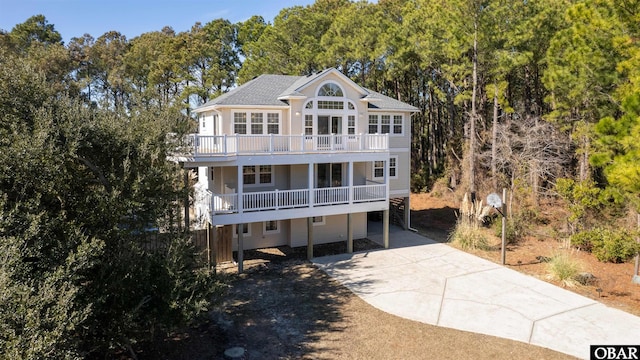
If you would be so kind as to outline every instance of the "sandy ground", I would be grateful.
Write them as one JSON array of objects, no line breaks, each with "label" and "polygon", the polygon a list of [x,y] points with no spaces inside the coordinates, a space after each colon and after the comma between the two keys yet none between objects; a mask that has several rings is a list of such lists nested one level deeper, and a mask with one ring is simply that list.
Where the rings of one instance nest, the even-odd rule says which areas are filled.
[{"label": "sandy ground", "polygon": [[[245,349],[243,359],[530,359],[567,359],[571,356],[519,342],[423,324],[387,314],[369,305],[305,260],[306,248],[291,249],[283,247],[245,253],[245,274],[235,275],[235,266],[229,264],[219,270],[228,273],[231,278],[229,290],[222,303],[210,312],[208,320],[198,327],[186,330],[163,341],[152,351],[140,351],[138,357],[142,359],[223,359],[225,350],[235,346]],[[590,254],[580,253],[578,257],[598,280],[594,285],[573,287],[569,289],[640,316],[640,286],[631,284],[630,279],[633,264],[605,264],[597,262]],[[435,197],[429,194],[412,195],[412,226],[421,233],[435,240],[444,242],[455,222],[458,205],[452,197]],[[530,236],[507,250],[507,266],[546,280],[544,264],[536,259],[540,256],[550,256],[564,245],[560,241],[546,237]],[[314,248],[316,256],[344,252],[347,248],[343,242]],[[476,255],[498,262],[501,252],[495,251],[475,251]],[[366,240],[356,240],[355,251],[372,248],[378,246]]]},{"label": "sandy ground", "polygon": [[[634,261],[619,264],[599,262],[592,254],[567,248],[567,243],[553,236],[566,214],[558,213],[548,207],[540,212],[549,220],[549,224],[534,226],[528,230],[528,234],[516,244],[507,246],[506,257],[506,265],[515,270],[523,272],[601,302],[609,306],[640,316],[640,285],[631,282],[634,269]],[[459,205],[452,196],[442,197],[435,197],[430,194],[414,194],[411,199],[412,217],[412,226],[419,229],[421,233],[438,241],[445,241],[449,231],[455,224],[455,212]],[[581,265],[582,271],[591,274],[595,277],[594,281],[586,286],[578,284],[567,286],[549,279],[545,263],[539,260],[567,250]],[[491,240],[495,250],[487,251],[469,251],[474,254],[497,263],[501,261],[500,240],[491,229],[486,229],[485,234]]]}]

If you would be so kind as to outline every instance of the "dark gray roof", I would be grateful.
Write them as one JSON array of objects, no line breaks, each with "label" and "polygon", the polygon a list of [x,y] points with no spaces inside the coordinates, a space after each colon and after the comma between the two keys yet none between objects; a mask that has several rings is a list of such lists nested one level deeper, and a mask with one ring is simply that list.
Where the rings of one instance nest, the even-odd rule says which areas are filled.
[{"label": "dark gray roof", "polygon": [[364,99],[369,99],[368,109],[391,110],[396,110],[417,112],[420,110],[416,107],[411,105],[379,93],[368,89],[365,89],[370,93]]},{"label": "dark gray roof", "polygon": [[[206,103],[198,108],[203,108],[217,105],[230,106],[285,106],[289,104],[280,98],[291,96],[299,96],[304,95],[298,91],[307,84],[333,69],[328,69],[323,71],[306,76],[270,75],[261,75],[242,85]],[[373,91],[362,88],[368,94],[363,97],[369,101],[369,109],[413,111],[418,111],[418,109],[410,105]]]},{"label": "dark gray roof", "polygon": [[297,80],[293,83],[284,91],[278,96],[280,97],[286,96],[290,96],[303,95],[298,90],[305,85],[310,82],[314,80],[328,70],[316,73],[306,76],[299,76]]},{"label": "dark gray roof", "polygon": [[213,105],[228,105],[232,106],[251,105],[261,105],[259,106],[269,105],[278,106],[287,105],[287,103],[277,99],[282,93],[300,78],[299,76],[275,75],[261,75],[244,84],[204,104],[200,107],[207,107]]}]

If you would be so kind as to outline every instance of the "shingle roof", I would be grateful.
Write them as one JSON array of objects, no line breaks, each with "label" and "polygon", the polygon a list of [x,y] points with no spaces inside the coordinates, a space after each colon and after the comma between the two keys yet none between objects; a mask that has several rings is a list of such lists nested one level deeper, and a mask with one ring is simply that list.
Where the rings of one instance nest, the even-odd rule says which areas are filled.
[{"label": "shingle roof", "polygon": [[278,99],[281,93],[283,92],[299,79],[299,76],[276,75],[261,75],[246,83],[204,104],[200,107],[208,107],[212,105],[228,105],[232,106],[245,105],[269,105],[278,106],[287,105],[287,103]]},{"label": "shingle roof", "polygon": [[370,93],[364,98],[369,100],[368,109],[391,110],[396,110],[416,112],[420,110],[416,107],[398,100],[392,98],[371,90],[365,89]]},{"label": "shingle roof", "polygon": [[[329,69],[307,76],[269,75],[261,75],[242,85],[212,100],[197,108],[195,111],[213,106],[285,106],[289,104],[285,101],[280,99],[284,97],[297,96],[303,95],[299,90],[310,82],[323,75],[333,69]],[[391,110],[418,111],[418,109],[410,105],[373,91],[368,89],[362,88],[367,93],[363,98],[369,101],[369,109]]]}]

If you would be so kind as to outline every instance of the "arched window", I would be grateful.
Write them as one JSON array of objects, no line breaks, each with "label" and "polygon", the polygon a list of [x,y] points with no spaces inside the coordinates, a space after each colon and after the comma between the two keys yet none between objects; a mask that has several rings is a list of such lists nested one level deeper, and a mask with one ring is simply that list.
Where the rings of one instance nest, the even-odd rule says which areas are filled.
[{"label": "arched window", "polygon": [[318,91],[318,96],[335,97],[344,97],[342,89],[336,84],[334,83],[327,83],[322,86]]}]

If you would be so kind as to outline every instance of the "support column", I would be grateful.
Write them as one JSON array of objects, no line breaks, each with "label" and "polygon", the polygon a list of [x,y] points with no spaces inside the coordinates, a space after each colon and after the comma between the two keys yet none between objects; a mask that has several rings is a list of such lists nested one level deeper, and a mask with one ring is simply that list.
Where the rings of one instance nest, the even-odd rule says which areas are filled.
[{"label": "support column", "polygon": [[237,184],[236,188],[237,200],[237,204],[238,214],[243,213],[243,208],[244,204],[243,197],[243,166],[239,165],[237,169]]},{"label": "support column", "polygon": [[207,254],[207,264],[209,269],[213,268],[212,267],[211,245],[212,241],[213,234],[215,231],[215,227],[212,231],[212,225],[209,223],[207,223],[206,233],[207,241],[207,250],[206,248]]},{"label": "support column", "polygon": [[[389,208],[390,206],[389,199],[390,195],[389,190],[390,186],[389,181],[390,183],[389,174],[389,169],[390,161],[388,155],[384,164],[384,182],[386,186],[386,197],[387,199],[386,204],[386,208],[383,212],[383,240],[384,248],[387,249],[389,248],[389,220],[390,212]],[[387,143],[388,145],[388,134],[386,134]]]},{"label": "support column", "polygon": [[238,234],[237,233],[238,243],[238,249],[237,253],[238,253],[237,257],[238,261],[238,272],[240,275],[243,271],[243,239],[244,225],[245,224],[241,223],[236,225],[237,230]]},{"label": "support column", "polygon": [[387,209],[383,211],[383,244],[385,249],[389,249],[389,209]]},{"label": "support column", "polygon": [[410,225],[410,197],[405,197],[404,200],[404,225],[403,227],[405,231],[409,229]]},{"label": "support column", "polygon": [[308,168],[308,182],[309,200],[308,198],[309,207],[312,208],[314,207],[315,196],[314,189],[314,165],[313,163],[309,163]]},{"label": "support column", "polygon": [[[239,165],[237,169],[237,187],[236,191],[237,195],[237,206],[239,214],[243,213],[244,202],[243,199],[243,166]],[[245,224],[241,223],[236,226],[237,230],[238,246],[238,273],[243,273],[243,261],[244,253],[243,241],[244,225]]]},{"label": "support column", "polygon": [[354,179],[353,170],[353,161],[349,161],[348,163],[347,178],[347,185],[349,189],[348,191],[349,193],[348,198],[349,196],[349,204],[353,204],[354,196],[354,187],[353,189],[354,184],[353,177]]},{"label": "support column", "polygon": [[352,253],[353,251],[353,233],[352,214],[350,213],[348,214],[347,215],[347,253]]},{"label": "support column", "polygon": [[[347,217],[347,253],[353,253],[353,221],[352,214],[348,212]],[[354,197],[353,180],[354,176],[353,175],[353,161],[348,161],[347,180],[347,185],[349,189],[349,204],[353,204]]]},{"label": "support column", "polygon": [[307,220],[308,231],[307,252],[307,257],[310,261],[313,257],[313,217],[308,217]]}]

